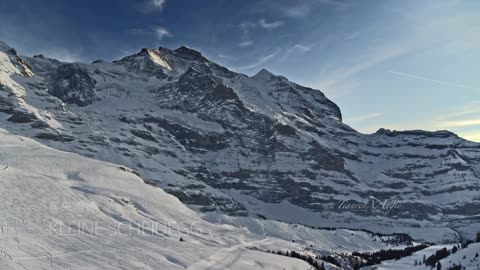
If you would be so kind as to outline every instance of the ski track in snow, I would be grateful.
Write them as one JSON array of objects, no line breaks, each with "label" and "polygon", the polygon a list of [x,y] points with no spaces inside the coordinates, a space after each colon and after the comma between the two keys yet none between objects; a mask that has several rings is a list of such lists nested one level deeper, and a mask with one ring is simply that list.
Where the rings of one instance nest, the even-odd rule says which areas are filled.
[{"label": "ski track in snow", "polygon": [[270,239],[266,238],[265,239],[258,241],[250,243],[242,244],[231,247],[227,249],[223,249],[219,251],[207,258],[187,268],[189,270],[224,270],[228,269],[243,256],[247,249],[266,242]]}]

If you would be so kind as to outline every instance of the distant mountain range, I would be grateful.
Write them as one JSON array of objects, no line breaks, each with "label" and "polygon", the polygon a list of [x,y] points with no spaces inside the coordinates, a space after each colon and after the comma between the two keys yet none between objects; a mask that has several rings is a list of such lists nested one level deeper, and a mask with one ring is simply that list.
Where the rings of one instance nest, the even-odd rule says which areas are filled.
[{"label": "distant mountain range", "polygon": [[5,43],[0,44],[0,126],[11,133],[29,137],[54,148],[129,167],[149,184],[160,187],[194,209],[206,213],[225,213],[232,216],[247,216],[319,227],[359,228],[377,232],[392,233],[406,232],[416,240],[435,241],[459,240],[473,237],[480,225],[480,144],[467,141],[448,131],[393,131],[382,129],[373,134],[362,134],[343,123],[340,108],[320,91],[295,84],[284,77],[275,75],[264,69],[251,77],[234,72],[207,59],[199,52],[186,47],[171,50],[166,48],[146,49],[113,63],[97,60],[90,64],[78,63],[65,63],[39,55],[32,57],[21,56]]}]

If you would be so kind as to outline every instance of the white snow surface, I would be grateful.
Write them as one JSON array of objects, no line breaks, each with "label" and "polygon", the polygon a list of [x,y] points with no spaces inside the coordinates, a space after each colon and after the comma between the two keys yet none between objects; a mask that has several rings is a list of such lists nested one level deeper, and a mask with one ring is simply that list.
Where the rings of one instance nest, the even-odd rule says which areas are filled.
[{"label": "white snow surface", "polygon": [[[420,270],[430,269],[432,268],[418,263],[422,261],[424,256],[428,258],[429,256],[434,254],[437,251],[446,247],[450,252],[454,246],[450,244],[451,245],[434,245],[415,253],[410,256],[396,260],[383,261],[380,265],[362,268],[362,270],[406,270],[413,269]],[[441,260],[442,269],[446,269],[455,265],[461,264],[463,268],[461,269],[472,270],[480,269],[480,256],[475,256],[480,253],[480,243],[474,243],[463,249],[460,249],[456,252]],[[417,260],[417,265],[414,264]]]},{"label": "white snow surface", "polygon": [[463,249],[459,249],[456,253],[450,255],[444,259],[441,260],[442,269],[446,269],[448,267],[453,266],[453,264],[458,265],[460,264],[468,270],[475,270],[480,269],[480,243],[474,243]]},{"label": "white snow surface", "polygon": [[0,162],[2,169],[0,173],[0,222],[1,226],[0,241],[0,269],[201,269],[278,269],[279,265],[287,269],[310,269],[304,261],[265,253],[264,251],[250,249],[259,245],[266,248],[280,247],[301,251],[301,246],[276,238],[245,232],[233,226],[213,224],[202,220],[196,213],[185,206],[177,199],[159,189],[146,184],[129,169],[116,165],[85,158],[76,154],[58,151],[44,146],[29,139],[8,134],[5,130],[0,130]]},{"label": "white snow surface", "polygon": [[432,269],[424,265],[415,265],[415,259],[417,262],[422,262],[424,256],[428,257],[436,252],[436,251],[446,247],[449,250],[453,245],[434,245],[414,253],[410,256],[402,258],[398,260],[390,260],[382,262],[380,265],[371,266],[367,267],[363,267],[362,270],[402,270],[419,269],[417,270],[424,269]]}]

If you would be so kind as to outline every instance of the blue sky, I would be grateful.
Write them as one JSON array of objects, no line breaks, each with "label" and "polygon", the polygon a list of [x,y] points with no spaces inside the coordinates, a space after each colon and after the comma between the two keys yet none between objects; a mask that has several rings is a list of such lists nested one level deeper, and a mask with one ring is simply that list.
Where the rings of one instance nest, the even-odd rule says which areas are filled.
[{"label": "blue sky", "polygon": [[209,58],[236,71],[251,75],[264,67],[301,84],[321,90],[341,107],[345,122],[362,132],[371,133],[381,127],[399,130],[412,129],[443,130],[447,129],[472,140],[480,141],[480,1],[438,0],[362,0],[260,0],[256,1],[210,0],[197,1],[171,0],[99,0],[69,1],[58,0],[16,1],[0,0],[0,39],[8,43],[24,55],[42,54],[65,61],[89,62],[97,59],[114,60],[136,52],[145,47],[154,48],[160,46],[174,48],[184,45],[198,49]]}]

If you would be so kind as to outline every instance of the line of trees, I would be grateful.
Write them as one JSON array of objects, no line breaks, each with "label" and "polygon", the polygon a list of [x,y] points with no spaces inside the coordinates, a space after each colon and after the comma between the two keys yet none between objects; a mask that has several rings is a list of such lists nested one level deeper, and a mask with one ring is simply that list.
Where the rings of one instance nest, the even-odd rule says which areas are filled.
[{"label": "line of trees", "polygon": [[[453,265],[448,267],[446,270],[462,270],[465,268],[461,265],[463,264],[458,264],[458,265],[454,263]],[[438,270],[438,265],[437,268]],[[441,265],[440,268],[441,270]]]},{"label": "line of trees", "polygon": [[327,262],[332,264],[336,266],[341,268],[341,266],[333,256],[327,255],[329,256],[322,256],[320,259]]},{"label": "line of trees", "polygon": [[[433,268],[434,267],[436,266],[438,270],[442,269],[442,267],[440,261],[441,260],[447,257],[451,254],[455,254],[458,250],[463,249],[467,247],[471,244],[476,242],[480,242],[480,233],[478,233],[476,238],[474,242],[474,240],[467,240],[461,243],[462,244],[455,245],[450,251],[449,249],[445,248],[438,250],[433,254],[425,259],[424,257],[424,264]],[[457,265],[453,265],[447,268],[447,270],[450,270],[463,269],[461,264]]]},{"label": "line of trees", "polygon": [[316,270],[326,270],[326,269],[323,262],[320,264],[318,262],[314,257],[307,255],[301,254],[297,252],[293,251],[284,251],[286,252],[280,251],[272,251],[271,253],[283,256],[291,257],[299,259],[305,261],[311,265]]},{"label": "line of trees", "polygon": [[351,255],[360,257],[364,259],[364,262],[359,265],[355,265],[355,269],[360,269],[361,267],[374,265],[379,264],[383,261],[388,260],[393,260],[393,259],[397,260],[403,257],[409,256],[416,252],[417,252],[429,246],[425,244],[420,244],[422,245],[410,246],[403,249],[394,249],[382,250],[375,252],[368,252],[364,253],[354,252]]},{"label": "line of trees", "polygon": [[[341,255],[353,258],[357,257],[363,260],[355,262],[354,269],[359,269],[362,267],[375,265],[387,260],[397,260],[401,258],[411,256],[412,254],[430,246],[426,244],[421,244],[414,246],[409,246],[403,249],[394,249],[382,250],[375,252],[366,252],[362,253],[358,252],[354,252],[350,255]],[[474,240],[468,240],[456,245],[450,250],[446,248],[438,250],[427,258],[424,254],[423,261],[415,261],[415,265],[419,265],[423,264],[432,268],[439,270],[443,269],[440,260],[441,260],[458,251],[467,247],[474,242],[480,243],[480,231]],[[293,251],[288,251],[284,252],[280,251],[272,251],[272,253],[279,255],[297,258],[307,262],[317,270],[325,270],[324,263],[319,264],[318,260],[330,263],[339,267],[341,267],[340,263],[331,255],[319,257],[319,256],[314,257]],[[445,269],[448,270],[461,270],[465,268],[460,264],[454,264]],[[400,234],[395,235],[402,241],[407,241],[410,239],[402,237]],[[479,257],[478,252],[475,257]]]},{"label": "line of trees", "polygon": [[[432,267],[432,268],[436,266],[438,262],[439,265],[440,263],[440,260],[445,258],[451,254],[451,253],[447,248],[443,248],[443,249],[438,250],[433,254],[431,256],[427,257],[425,261],[425,265]],[[441,269],[441,265],[440,265],[440,269]]]},{"label": "line of trees", "polygon": [[[412,239],[408,234],[402,233],[386,233],[374,232],[366,229],[362,229],[356,228],[358,229],[343,227],[318,227],[307,225],[302,224],[301,227],[302,226],[314,229],[331,231],[342,230],[361,231],[369,234],[372,236],[376,236],[381,238],[384,237],[392,237],[388,239],[381,239],[382,242],[387,244],[396,245],[412,245],[413,241],[413,237]],[[298,226],[296,223],[293,227]]]}]

